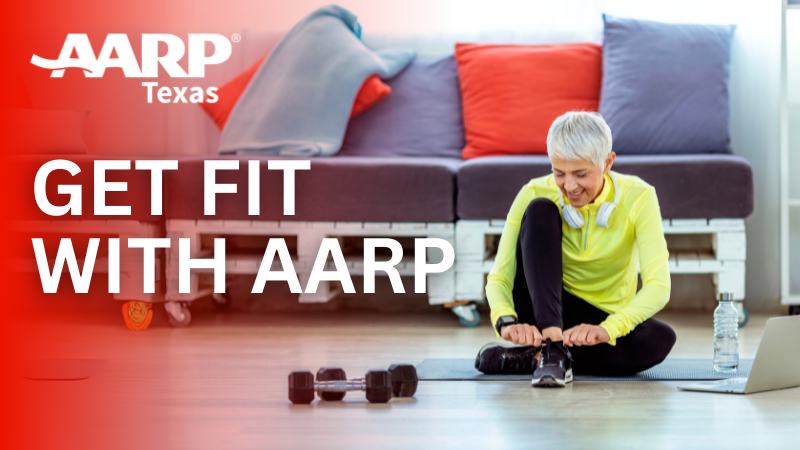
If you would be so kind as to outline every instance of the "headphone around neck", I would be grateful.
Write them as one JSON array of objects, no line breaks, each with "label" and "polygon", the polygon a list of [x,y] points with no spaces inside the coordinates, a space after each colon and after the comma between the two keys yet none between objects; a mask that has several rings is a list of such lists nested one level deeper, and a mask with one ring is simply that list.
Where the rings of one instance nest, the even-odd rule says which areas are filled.
[{"label": "headphone around neck", "polygon": [[[615,191],[615,198],[613,203],[605,202],[599,207],[596,219],[596,224],[601,227],[608,228],[610,224],[612,214],[618,205],[620,200],[620,192],[614,175],[609,170],[609,175],[612,181]],[[584,223],[584,218],[582,214],[579,210],[568,204],[565,205],[562,194],[559,190],[558,196],[563,218],[572,229],[579,229],[583,227]]]}]

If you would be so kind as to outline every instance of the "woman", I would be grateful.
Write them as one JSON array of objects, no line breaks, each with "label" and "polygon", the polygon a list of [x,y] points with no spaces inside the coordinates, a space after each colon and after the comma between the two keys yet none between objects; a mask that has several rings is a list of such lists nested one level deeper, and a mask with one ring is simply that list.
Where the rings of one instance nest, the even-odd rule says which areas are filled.
[{"label": "woman", "polygon": [[[668,268],[668,254],[655,189],[637,177],[610,172],[615,158],[610,129],[598,113],[570,112],[556,119],[548,133],[547,146],[553,174],[530,181],[518,194],[507,217],[494,266],[489,276],[486,291],[497,335],[518,346],[512,347],[490,344],[480,350],[475,367],[485,373],[533,373],[532,386],[563,386],[572,381],[572,371],[583,374],[610,375],[632,374],[649,368],[664,360],[675,342],[675,332],[667,325],[651,317],[668,303],[671,286]],[[637,293],[637,276],[641,267],[642,288]]]}]

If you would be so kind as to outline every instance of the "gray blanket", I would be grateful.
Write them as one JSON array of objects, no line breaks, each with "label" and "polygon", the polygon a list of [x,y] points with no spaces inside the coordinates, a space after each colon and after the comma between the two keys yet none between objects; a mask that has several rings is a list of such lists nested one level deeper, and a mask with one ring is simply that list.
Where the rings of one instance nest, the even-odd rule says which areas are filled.
[{"label": "gray blanket", "polygon": [[254,153],[285,156],[331,156],[340,149],[355,97],[366,78],[374,74],[384,79],[394,77],[414,59],[415,53],[410,49],[387,49],[374,52],[367,48],[360,39],[361,29],[356,16],[340,6],[330,5],[316,10],[293,27],[277,45],[255,74],[234,108],[222,133],[219,148],[220,153]]}]

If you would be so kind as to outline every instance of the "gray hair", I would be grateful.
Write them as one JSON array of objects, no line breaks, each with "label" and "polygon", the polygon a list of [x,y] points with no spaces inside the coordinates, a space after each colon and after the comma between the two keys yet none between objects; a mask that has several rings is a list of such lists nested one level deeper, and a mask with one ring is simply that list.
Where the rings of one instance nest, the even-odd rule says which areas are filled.
[{"label": "gray hair", "polygon": [[554,156],[569,161],[585,160],[592,161],[596,166],[602,169],[605,161],[612,150],[612,139],[611,130],[600,114],[594,112],[572,111],[559,116],[550,127],[547,138],[547,151],[550,158]]}]

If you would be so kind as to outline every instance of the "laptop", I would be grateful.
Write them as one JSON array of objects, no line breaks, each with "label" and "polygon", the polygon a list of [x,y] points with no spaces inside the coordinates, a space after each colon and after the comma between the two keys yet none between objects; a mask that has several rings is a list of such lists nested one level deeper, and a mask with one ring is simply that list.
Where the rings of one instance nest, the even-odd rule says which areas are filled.
[{"label": "laptop", "polygon": [[767,321],[764,333],[755,358],[749,378],[735,378],[677,386],[682,390],[727,393],[746,394],[795,387],[800,386],[800,360],[797,356],[800,352],[800,316],[772,318]]}]

